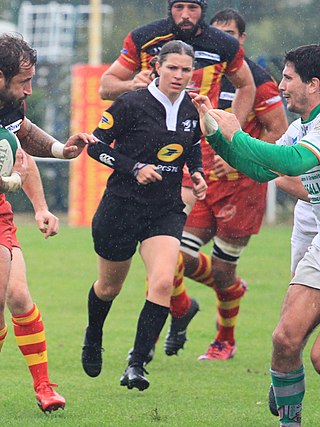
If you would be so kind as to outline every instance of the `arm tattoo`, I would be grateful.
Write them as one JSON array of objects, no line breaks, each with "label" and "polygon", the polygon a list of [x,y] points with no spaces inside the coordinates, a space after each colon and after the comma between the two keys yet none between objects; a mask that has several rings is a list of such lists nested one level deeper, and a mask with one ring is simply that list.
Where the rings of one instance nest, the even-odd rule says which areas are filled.
[{"label": "arm tattoo", "polygon": [[20,141],[22,147],[28,154],[39,157],[53,157],[51,152],[51,148],[52,144],[57,140],[27,119],[23,128],[17,134]]}]

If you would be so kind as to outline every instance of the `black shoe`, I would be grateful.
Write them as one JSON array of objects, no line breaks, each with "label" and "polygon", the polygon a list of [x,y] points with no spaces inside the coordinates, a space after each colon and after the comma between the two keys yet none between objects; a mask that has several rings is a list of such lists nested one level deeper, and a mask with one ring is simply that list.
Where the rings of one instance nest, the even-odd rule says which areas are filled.
[{"label": "black shoe", "polygon": [[271,413],[275,416],[279,416],[278,410],[277,408],[277,404],[275,398],[274,391],[272,383],[269,390],[269,409]]},{"label": "black shoe", "polygon": [[[155,347],[154,345],[146,357],[143,365],[145,366],[146,365],[152,361],[154,356],[155,351]],[[128,353],[128,359],[127,357],[128,362],[129,366],[131,362],[131,357],[133,352],[133,348],[131,348]]]},{"label": "black shoe", "polygon": [[85,372],[88,376],[92,377],[96,377],[100,374],[102,367],[102,352],[104,351],[101,345],[101,342],[94,343],[89,341],[87,335],[87,328],[86,330],[84,339],[84,343],[82,349],[82,365]]},{"label": "black shoe", "polygon": [[171,324],[168,332],[166,337],[164,346],[165,352],[168,356],[177,355],[179,350],[183,349],[184,345],[187,340],[186,334],[187,328],[192,319],[199,310],[199,306],[196,300],[191,299],[191,305],[187,313],[183,317],[179,318],[171,318]]},{"label": "black shoe", "polygon": [[144,373],[148,374],[148,372],[142,367],[135,364],[131,365],[129,365],[120,380],[120,384],[121,386],[125,386],[129,389],[136,388],[140,391],[142,391],[148,388],[150,384],[148,380],[144,377]]}]

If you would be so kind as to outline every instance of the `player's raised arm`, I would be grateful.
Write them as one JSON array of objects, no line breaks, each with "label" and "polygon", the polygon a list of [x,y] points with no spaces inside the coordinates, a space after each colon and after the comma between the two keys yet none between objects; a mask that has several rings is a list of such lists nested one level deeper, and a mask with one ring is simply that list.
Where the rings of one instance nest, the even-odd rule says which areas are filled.
[{"label": "player's raised arm", "polygon": [[101,78],[99,90],[99,94],[102,100],[114,100],[121,94],[125,92],[139,89],[147,87],[150,82],[151,82],[150,71],[148,70],[141,71],[136,74],[129,69],[124,67],[120,62],[116,60],[103,74]]}]

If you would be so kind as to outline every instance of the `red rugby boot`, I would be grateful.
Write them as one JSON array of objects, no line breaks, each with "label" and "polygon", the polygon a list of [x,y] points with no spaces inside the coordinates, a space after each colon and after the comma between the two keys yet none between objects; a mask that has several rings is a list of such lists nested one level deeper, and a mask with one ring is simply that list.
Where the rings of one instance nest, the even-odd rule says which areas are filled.
[{"label": "red rugby boot", "polygon": [[53,384],[46,382],[42,382],[36,389],[36,399],[39,407],[44,413],[49,412],[55,411],[59,409],[64,409],[65,405],[65,399],[52,389],[52,387],[56,387],[58,384]]}]

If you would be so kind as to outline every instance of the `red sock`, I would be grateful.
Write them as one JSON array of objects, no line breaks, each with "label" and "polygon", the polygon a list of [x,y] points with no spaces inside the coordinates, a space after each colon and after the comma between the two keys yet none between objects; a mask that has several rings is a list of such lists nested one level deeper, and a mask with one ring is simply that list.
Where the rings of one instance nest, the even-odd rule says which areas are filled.
[{"label": "red sock", "polygon": [[46,343],[45,332],[40,313],[36,305],[34,304],[33,308],[28,312],[24,314],[16,316],[12,316],[12,321],[14,325],[14,332],[19,349],[24,356],[33,379],[35,390],[41,382],[49,382]]},{"label": "red sock", "polygon": [[209,287],[214,288],[214,282],[212,272],[212,261],[211,256],[205,254],[199,251],[198,256],[198,266],[194,272],[189,275],[189,278],[199,283],[205,284],[205,285]]},{"label": "red sock", "polygon": [[182,255],[180,251],[179,255],[177,268],[175,274],[173,286],[174,286],[173,292],[171,298],[170,305],[170,309],[172,316],[176,318],[180,318],[184,316],[188,311],[191,305],[191,300],[186,291],[184,280],[184,263]]},{"label": "red sock", "polygon": [[238,278],[236,283],[228,288],[221,290],[217,291],[218,302],[217,306],[218,310],[218,333],[215,339],[221,342],[226,341],[233,345],[235,341],[234,335],[234,331],[239,312],[240,306],[240,301],[246,290],[246,286],[244,281],[240,278]]},{"label": "red sock", "polygon": [[8,329],[6,324],[0,331],[0,352],[1,352],[7,333]]}]

